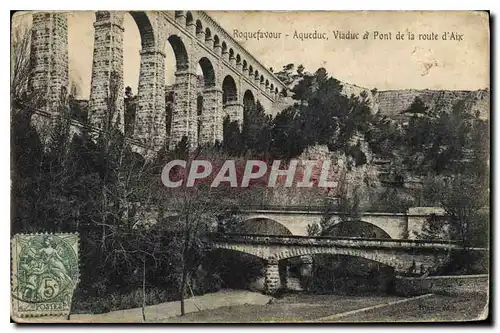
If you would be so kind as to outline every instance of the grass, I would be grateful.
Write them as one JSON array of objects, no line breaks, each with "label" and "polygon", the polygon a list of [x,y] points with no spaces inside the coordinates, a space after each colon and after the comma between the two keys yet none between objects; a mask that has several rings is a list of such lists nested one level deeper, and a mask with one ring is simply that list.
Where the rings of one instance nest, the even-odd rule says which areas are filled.
[{"label": "grass", "polygon": [[488,302],[487,294],[481,293],[469,293],[457,296],[437,295],[427,298],[387,307],[368,311],[343,318],[338,321],[359,322],[363,321],[378,322],[388,320],[392,322],[410,322],[417,321],[434,322],[465,321],[478,320],[481,316]]},{"label": "grass", "polygon": [[[403,298],[394,296],[346,296],[324,295],[291,295],[267,305],[250,305],[226,307],[192,313],[182,317],[167,318],[164,322],[179,323],[229,323],[288,322],[313,321],[329,316],[353,310],[391,302]],[[448,321],[464,321],[477,320],[487,303],[487,296],[483,294],[471,294],[456,296],[435,295],[425,299],[411,300],[405,303],[397,304],[367,311],[338,319],[337,322],[377,322]]]},{"label": "grass", "polygon": [[[99,297],[82,295],[76,298],[73,302],[72,314],[87,313],[92,313],[97,314],[111,311],[135,308],[141,307],[143,302],[143,296],[142,289],[138,288],[138,289],[130,291],[126,293],[121,293],[115,292],[105,296]],[[155,305],[164,302],[171,301],[176,296],[169,292],[163,289],[155,288],[146,290],[146,305]]]},{"label": "grass", "polygon": [[313,320],[336,313],[348,311],[367,306],[390,302],[399,299],[403,299],[400,297],[378,296],[346,296],[324,295],[306,295],[300,294],[298,295],[288,296],[271,304],[265,305],[251,305],[224,307],[211,310],[207,310],[188,314],[182,317],[175,317],[167,319],[166,322],[187,323],[225,323],[292,322]]}]

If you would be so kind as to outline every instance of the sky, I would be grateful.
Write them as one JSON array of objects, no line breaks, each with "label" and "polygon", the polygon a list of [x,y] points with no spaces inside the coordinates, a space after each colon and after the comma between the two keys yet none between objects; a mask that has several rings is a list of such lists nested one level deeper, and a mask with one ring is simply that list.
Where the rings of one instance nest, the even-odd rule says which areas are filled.
[{"label": "sky", "polygon": [[[489,41],[488,18],[485,14],[465,12],[281,12],[228,12],[206,12],[233,37],[235,28],[240,32],[270,32],[281,33],[281,39],[247,39],[237,36],[236,40],[267,68],[272,67],[277,71],[288,63],[303,64],[310,72],[324,66],[329,74],[341,81],[370,89],[375,88],[379,90],[416,89],[476,90],[489,87]],[[68,51],[70,78],[78,87],[78,98],[88,98],[90,93],[90,80],[92,65],[94,12],[71,12],[68,18]],[[135,22],[129,14],[124,17],[124,82],[136,92],[138,83],[140,56],[140,35]],[[166,50],[166,84],[172,84],[174,80],[174,54],[167,42]],[[327,36],[329,40],[302,40],[293,37],[297,33],[313,33],[316,31]],[[31,14],[14,16],[13,26],[29,27],[31,23]],[[334,31],[359,34],[356,40],[335,39]],[[462,40],[441,40],[443,33],[452,33],[462,35]],[[433,32],[440,40],[419,40],[419,33],[431,37]],[[390,33],[391,40],[374,39],[375,32],[386,36]],[[403,32],[404,40],[395,39],[397,32]],[[408,40],[409,33],[414,33],[415,40]],[[370,37],[367,41],[362,38],[366,31]]]}]

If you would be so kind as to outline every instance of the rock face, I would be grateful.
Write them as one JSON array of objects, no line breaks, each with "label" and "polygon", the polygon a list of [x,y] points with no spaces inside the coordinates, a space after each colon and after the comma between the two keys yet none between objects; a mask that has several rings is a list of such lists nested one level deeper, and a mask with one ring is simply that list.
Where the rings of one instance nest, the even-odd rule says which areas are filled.
[{"label": "rock face", "polygon": [[378,111],[388,116],[398,119],[403,116],[399,114],[408,108],[417,96],[430,108],[442,108],[447,111],[451,111],[454,105],[460,101],[464,101],[466,109],[472,114],[478,113],[483,118],[488,118],[489,110],[489,90],[483,90],[470,91],[430,90],[400,90],[380,91],[375,98],[378,107]]},{"label": "rock face", "polygon": [[343,86],[343,93],[347,96],[359,96],[366,91],[367,98],[374,113],[380,113],[396,120],[403,121],[407,118],[401,112],[406,110],[418,96],[429,108],[442,108],[447,111],[451,111],[454,105],[460,101],[464,101],[466,109],[472,114],[479,112],[480,117],[484,119],[488,118],[490,106],[489,104],[490,94],[488,89],[484,89],[472,91],[456,90],[418,90],[412,89],[396,90],[378,91],[375,89],[372,90],[347,83],[341,82]]}]

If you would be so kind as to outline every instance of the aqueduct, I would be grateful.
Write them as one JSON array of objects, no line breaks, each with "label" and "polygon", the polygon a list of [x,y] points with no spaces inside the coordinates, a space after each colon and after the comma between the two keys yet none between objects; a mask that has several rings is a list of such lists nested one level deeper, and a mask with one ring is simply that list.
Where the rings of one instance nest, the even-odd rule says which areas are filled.
[{"label": "aqueduct", "polygon": [[[207,14],[201,11],[129,11],[140,32],[141,43],[137,109],[134,119],[132,139],[141,146],[156,149],[164,145],[169,136],[170,147],[187,135],[191,144],[211,142],[222,139],[223,131],[222,126],[224,117],[229,116],[231,120],[243,121],[243,109],[259,101],[269,113],[275,112],[287,88],[273,73],[260,63]],[[124,16],[127,12],[99,11],[95,13],[94,32],[94,45],[88,118],[91,125],[97,130],[101,129],[107,118],[111,117],[123,127],[124,119],[124,102],[121,96],[124,89],[123,76],[123,54]],[[48,97],[47,113],[53,116],[57,109],[50,106],[56,103],[61,91],[68,88],[68,59],[67,14],[60,12],[33,13],[31,60],[35,70],[31,80],[32,87],[42,90]],[[171,117],[171,125],[167,126],[165,94],[165,43],[170,44],[175,56],[174,106]],[[201,99],[197,90],[197,75],[196,70],[199,65],[203,72],[203,89]],[[115,101],[110,115],[110,100]],[[119,91],[119,96],[112,97],[113,91]],[[200,109],[200,100],[203,105]]]}]

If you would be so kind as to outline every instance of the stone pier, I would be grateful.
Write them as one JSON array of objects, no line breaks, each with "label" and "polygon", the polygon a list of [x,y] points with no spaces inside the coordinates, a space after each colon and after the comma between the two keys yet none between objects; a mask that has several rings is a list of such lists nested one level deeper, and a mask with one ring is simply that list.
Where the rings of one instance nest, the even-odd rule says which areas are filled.
[{"label": "stone pier", "polygon": [[205,143],[209,142],[222,141],[223,137],[223,116],[220,111],[222,108],[222,90],[215,87],[205,88],[203,92],[203,109],[201,117],[201,127],[200,136],[198,139],[200,143]]},{"label": "stone pier", "polygon": [[270,260],[266,263],[265,270],[264,281],[264,285],[265,293],[268,294],[273,294],[278,290],[280,283],[280,278],[278,262],[276,261]]},{"label": "stone pier", "polygon": [[197,77],[196,73],[188,71],[178,71],[175,73],[176,79],[174,91],[175,95],[175,104],[172,116],[170,149],[174,148],[176,143],[180,142],[183,136],[187,136],[190,140],[190,146],[196,146],[198,141],[197,132]]},{"label": "stone pier", "polygon": [[163,51],[153,47],[148,49],[141,50],[140,78],[138,89],[138,109],[136,115],[134,138],[138,139],[142,144],[148,147],[157,148],[163,146],[166,136],[166,119],[165,88],[165,55]]},{"label": "stone pier", "polygon": [[224,106],[224,118],[227,114],[229,117],[231,121],[238,121],[241,127],[243,120],[243,110],[244,110],[243,106],[244,105],[239,102],[235,101],[229,101],[231,102],[227,102]]},{"label": "stone pier", "polygon": [[92,70],[91,91],[89,105],[89,118],[92,126],[102,130],[112,122],[113,126],[117,121],[121,130],[124,123],[124,103],[123,94],[124,90],[123,77],[123,12],[98,11],[96,14],[96,20],[94,24],[94,49]]}]

